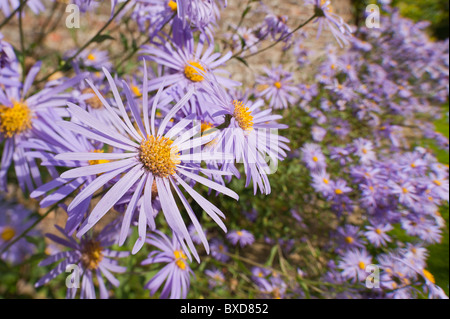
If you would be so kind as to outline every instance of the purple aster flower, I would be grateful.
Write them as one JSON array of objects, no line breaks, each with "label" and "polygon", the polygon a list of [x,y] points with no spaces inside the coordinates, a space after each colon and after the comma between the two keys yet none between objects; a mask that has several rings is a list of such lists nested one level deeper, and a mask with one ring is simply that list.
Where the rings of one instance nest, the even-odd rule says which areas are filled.
[{"label": "purple aster flower", "polygon": [[243,212],[245,216],[249,221],[254,222],[257,220],[259,214],[257,210],[253,208],[251,210]]},{"label": "purple aster flower", "polygon": [[298,93],[303,101],[310,101],[318,95],[318,90],[317,85],[303,84],[299,84],[298,89]]},{"label": "purple aster flower", "polygon": [[288,72],[282,69],[282,65],[272,69],[264,68],[265,75],[257,77],[256,82],[259,88],[256,95],[258,97],[264,97],[265,100],[269,101],[269,107],[277,109],[284,108],[288,108],[288,106],[293,104],[299,99],[293,94],[297,95],[298,91],[293,82],[293,77],[291,72]]},{"label": "purple aster flower", "polygon": [[258,283],[258,281],[262,279],[266,279],[271,273],[272,272],[268,269],[259,267],[252,267],[251,271],[253,280]]},{"label": "purple aster flower", "polygon": [[313,52],[312,51],[311,49],[306,47],[305,44],[305,40],[307,36],[306,32],[301,32],[301,30],[300,30],[297,36],[297,38],[294,42],[293,47],[293,53],[299,66],[305,66],[310,64],[311,62],[309,58]]},{"label": "purple aster flower", "polygon": [[376,154],[373,149],[373,145],[372,142],[362,138],[357,138],[359,139],[355,140],[353,144],[355,149],[355,155],[359,156],[362,164],[367,164],[375,160],[376,160]]},{"label": "purple aster flower", "polygon": [[258,38],[262,40],[270,38],[270,40],[274,41],[278,41],[284,38],[283,42],[287,43],[288,46],[291,41],[293,35],[289,35],[291,32],[291,30],[287,24],[288,16],[282,15],[284,16],[279,16],[269,13],[265,18],[257,33]]},{"label": "purple aster flower", "polygon": [[[36,198],[43,197],[40,203],[40,207],[43,208],[53,205],[74,194],[77,189],[84,188],[94,181],[95,176],[84,176],[76,178],[65,179],[60,177],[56,167],[80,167],[94,165],[109,162],[106,160],[97,160],[75,161],[70,159],[66,160],[57,160],[54,158],[57,154],[70,152],[83,153],[89,152],[94,153],[102,153],[104,152],[102,143],[93,142],[83,135],[76,135],[71,131],[60,125],[62,118],[57,115],[50,112],[42,112],[42,118],[43,124],[39,123],[35,123],[34,132],[35,136],[20,144],[26,151],[28,157],[42,160],[41,166],[46,167],[53,178],[53,180],[35,189],[30,195],[31,198]],[[86,197],[79,197],[71,202],[68,208],[68,219],[66,223],[65,230],[71,236],[82,222],[88,210],[92,197],[92,194]]]},{"label": "purple aster flower", "polygon": [[202,242],[202,238],[206,237],[207,232],[206,231],[205,229],[202,229],[202,234],[200,235],[197,230],[195,226],[193,224],[188,227],[188,230],[193,242],[196,244],[201,244]]},{"label": "purple aster flower", "polygon": [[197,43],[194,42],[194,38],[190,37],[181,44],[174,46],[167,42],[158,46],[143,46],[141,52],[145,58],[153,61],[166,68],[166,73],[159,77],[153,79],[148,82],[148,87],[149,91],[157,90],[163,83],[167,86],[176,85],[182,88],[202,87],[205,81],[206,74],[214,74],[220,84],[228,88],[241,84],[221,75],[225,71],[217,69],[231,58],[232,53],[228,52],[222,56],[220,53],[214,52],[214,42],[206,42],[206,38],[202,35]]},{"label": "purple aster flower", "polygon": [[336,181],[333,181],[331,186],[333,190],[332,192],[334,200],[341,199],[341,197],[347,197],[344,195],[353,191],[352,188],[348,187],[346,181],[342,179],[340,179]]},{"label": "purple aster flower", "polygon": [[352,225],[348,224],[343,227],[340,227],[337,229],[338,243],[340,247],[346,250],[353,248],[363,248],[364,244],[361,238],[361,232],[359,228],[359,227]]},{"label": "purple aster flower", "polygon": [[[215,107],[213,117],[225,117],[221,126],[227,127],[221,131],[216,144],[211,150],[213,153],[218,151],[228,154],[233,154],[237,163],[243,163],[246,176],[246,188],[253,179],[255,195],[259,187],[262,193],[269,194],[271,191],[270,185],[267,175],[273,173],[271,166],[276,168],[279,161],[283,160],[287,155],[285,151],[290,149],[287,145],[289,140],[279,135],[277,130],[287,128],[287,126],[276,122],[281,116],[271,114],[271,109],[263,109],[264,104],[264,100],[249,101],[245,101],[233,99],[217,82],[208,80],[209,87],[206,90],[209,95],[211,107]],[[224,166],[226,171],[233,171],[234,163],[231,161],[227,161]]]},{"label": "purple aster flower", "polygon": [[209,281],[208,279],[210,289],[212,289],[218,286],[222,286],[225,282],[225,277],[222,271],[221,271],[217,269],[209,269],[205,270],[205,276],[206,274],[209,278]]},{"label": "purple aster flower", "polygon": [[190,285],[190,277],[195,273],[189,268],[188,259],[175,234],[174,234],[172,239],[156,229],[155,234],[150,235],[146,241],[149,244],[159,249],[151,252],[148,256],[141,264],[146,265],[163,263],[166,264],[144,287],[149,290],[152,297],[165,281],[165,284],[161,292],[160,297],[162,299],[170,298],[171,299],[186,299]]},{"label": "purple aster flower", "polygon": [[[79,7],[81,12],[90,12],[94,10],[99,7],[100,4],[98,0],[72,0],[73,4],[77,5]],[[124,0],[111,0],[111,17],[112,17],[116,6],[119,1],[124,3]]]},{"label": "purple aster flower", "polygon": [[227,4],[227,0],[177,0],[178,10],[178,16],[185,24],[189,24],[194,27],[200,30],[204,30],[209,24],[214,23],[220,18],[220,14],[219,5],[226,6]]},{"label": "purple aster flower", "polygon": [[287,285],[277,274],[273,274],[270,278],[257,278],[256,284],[261,292],[261,298],[279,299],[283,299],[286,295]]},{"label": "purple aster flower", "polygon": [[147,32],[152,39],[162,28],[166,24],[174,17],[177,15],[177,11],[178,7],[176,0],[136,0],[131,3],[134,7],[131,17],[136,21],[142,33],[143,32]]},{"label": "purple aster flower", "polygon": [[[111,71],[112,63],[110,62],[109,55],[108,51],[105,51],[94,49],[90,51],[84,51],[78,56],[77,61],[80,64],[85,67],[88,67],[100,70],[104,67]],[[69,52],[69,56],[72,56],[73,52]]]},{"label": "purple aster flower", "polygon": [[431,173],[429,177],[430,177],[431,182],[427,184],[427,189],[431,195],[433,195],[444,201],[449,201],[449,182],[447,174],[437,174]]},{"label": "purple aster flower", "polygon": [[307,168],[311,170],[316,172],[320,172],[322,170],[326,169],[327,164],[326,163],[326,159],[319,145],[311,143],[307,143],[301,148],[302,156],[302,161],[306,164]]},{"label": "purple aster flower", "polygon": [[238,28],[233,28],[237,30],[229,35],[228,36],[232,42],[231,46],[234,51],[238,52],[242,51],[241,56],[245,54],[246,49],[248,49],[250,53],[254,53],[258,51],[258,39],[255,35],[255,30],[251,28],[241,27]]},{"label": "purple aster flower", "polygon": [[[195,173],[205,171],[200,166],[201,161],[228,159],[223,153],[203,154],[199,148],[213,139],[214,135],[195,137],[201,130],[200,125],[196,124],[193,128],[185,132],[185,128],[192,123],[192,117],[185,118],[169,128],[170,121],[192,95],[192,91],[187,93],[158,124],[156,131],[156,109],[161,98],[163,88],[161,87],[153,101],[153,105],[150,109],[147,87],[147,72],[144,68],[143,120],[138,106],[127,83],[123,82],[123,87],[132,116],[130,119],[114,80],[106,69],[104,70],[122,117],[116,116],[114,128],[107,126],[90,114],[72,103],[68,104],[70,113],[81,122],[63,122],[66,128],[89,138],[124,151],[120,153],[70,153],[60,154],[54,157],[58,160],[75,160],[79,161],[94,160],[106,160],[110,162],[76,168],[62,174],[61,178],[67,179],[85,176],[97,175],[96,179],[79,193],[74,200],[92,195],[101,187],[120,174],[122,175],[96,205],[78,233],[79,237],[94,226],[118,201],[132,189],[134,189],[123,218],[119,244],[123,244],[127,237],[129,227],[135,211],[139,210],[139,237],[133,249],[133,253],[138,252],[145,242],[147,225],[152,229],[156,227],[151,204],[155,185],[164,215],[169,225],[181,240],[185,240],[197,259],[199,258],[193,243],[175,200],[172,188],[183,204],[191,221],[195,226],[208,253],[209,247],[206,237],[202,236],[201,226],[186,198],[181,191],[180,186],[189,194],[225,232],[226,227],[220,218],[224,217],[223,213],[194,190],[185,180],[197,182],[233,198],[239,198],[236,193],[221,185]],[[115,112],[93,84],[87,81],[112,116]],[[121,127],[128,133],[123,135],[116,127]],[[132,118],[137,126],[131,123]],[[216,172],[220,175],[224,172]]]},{"label": "purple aster flower", "polygon": [[13,48],[10,44],[3,40],[3,36],[0,31],[0,85],[7,87],[16,86],[16,87],[20,86],[19,74],[18,69],[19,71],[19,64]]},{"label": "purple aster flower", "polygon": [[333,14],[333,9],[331,6],[331,0],[307,0],[307,3],[315,5],[315,13],[317,17],[316,21],[319,25],[318,36],[319,37],[324,27],[326,25],[334,36],[340,46],[349,44],[349,40],[352,35],[352,29],[349,25],[345,23],[343,19],[334,13]]},{"label": "purple aster flower", "polygon": [[368,252],[364,249],[355,249],[349,250],[343,255],[341,260],[338,265],[339,268],[342,269],[342,276],[347,279],[352,280],[352,282],[360,282],[365,280],[369,274],[366,270],[366,267],[372,263],[372,258]]},{"label": "purple aster flower", "polygon": [[368,241],[376,247],[384,246],[388,245],[386,244],[392,241],[391,240],[390,236],[385,234],[393,229],[392,225],[388,224],[384,224],[386,225],[376,225],[366,226],[367,230],[365,233],[365,235]]},{"label": "purple aster flower", "polygon": [[311,133],[312,137],[315,142],[322,142],[325,137],[327,133],[327,130],[320,126],[319,126],[316,125],[311,128]]},{"label": "purple aster flower", "polygon": [[[19,236],[33,224],[36,218],[31,217],[32,212],[20,205],[4,201],[0,193],[0,251],[4,250],[8,244]],[[36,250],[35,245],[27,241],[27,239],[23,237],[17,241],[4,252],[0,255],[0,259],[14,265],[16,265],[24,261],[32,255]],[[34,230],[26,234],[30,237],[39,235],[38,231]]]},{"label": "purple aster flower", "polygon": [[389,179],[388,184],[392,194],[397,195],[400,203],[408,207],[414,207],[415,203],[419,201],[419,198],[416,192],[416,188],[415,187],[410,181],[406,181],[401,183],[397,183]]},{"label": "purple aster flower", "polygon": [[253,234],[246,230],[239,230],[237,231],[233,231],[229,232],[226,236],[229,241],[234,245],[240,244],[241,247],[244,247],[248,245],[252,245],[254,243],[255,239],[253,235]]},{"label": "purple aster flower", "polygon": [[211,251],[211,256],[217,260],[223,262],[227,262],[230,258],[228,255],[228,248],[221,239],[213,238],[210,243]]},{"label": "purple aster flower", "polygon": [[13,87],[6,90],[0,89],[0,141],[4,142],[2,152],[0,175],[0,189],[7,191],[7,173],[13,161],[19,184],[22,190],[27,189],[31,191],[42,183],[38,167],[34,159],[30,159],[24,154],[24,150],[20,145],[21,142],[26,140],[33,136],[33,126],[38,123],[44,123],[40,113],[44,110],[50,109],[58,114],[66,114],[63,110],[57,107],[65,105],[67,100],[65,96],[60,94],[77,83],[81,80],[81,76],[77,76],[60,85],[53,87],[48,87],[33,95],[29,96],[31,86],[41,66],[39,62],[31,68],[25,80],[23,88]]},{"label": "purple aster flower", "polygon": [[331,159],[338,162],[341,166],[344,166],[348,163],[352,161],[351,157],[350,156],[350,151],[348,148],[342,147],[331,147],[330,150],[330,159]]},{"label": "purple aster flower", "polygon": [[332,129],[331,127],[331,129],[333,133],[342,138],[346,137],[350,132],[351,130],[350,123],[349,125],[348,121],[338,118],[334,118],[331,122]]},{"label": "purple aster flower", "polygon": [[332,184],[332,179],[331,181],[330,176],[325,170],[321,170],[321,171],[311,173],[312,182],[311,184],[314,188],[316,192],[322,193],[325,196],[330,196],[333,190],[331,186]]},{"label": "purple aster flower", "polygon": [[116,258],[123,258],[129,256],[129,252],[118,251],[114,251],[107,247],[117,244],[117,239],[118,223],[112,223],[107,226],[96,236],[87,235],[82,237],[79,242],[70,236],[62,229],[55,224],[56,229],[64,236],[60,237],[53,234],[47,234],[47,237],[56,243],[69,249],[69,250],[58,252],[43,260],[38,265],[44,267],[59,262],[59,264],[37,282],[35,286],[40,287],[48,283],[62,273],[65,273],[69,266],[76,265],[77,276],[74,277],[81,280],[81,283],[77,282],[72,282],[73,286],[67,289],[67,298],[74,299],[77,294],[78,288],[81,288],[80,293],[80,299],[96,299],[96,291],[94,281],[98,284],[99,294],[101,299],[105,299],[109,297],[109,292],[103,278],[106,278],[107,282],[113,286],[118,287],[120,283],[111,273],[124,273],[126,268],[118,265]]},{"label": "purple aster flower", "polygon": [[405,248],[404,249],[404,256],[408,261],[411,264],[415,265],[420,268],[425,268],[426,264],[426,260],[429,256],[428,250],[421,245],[423,244],[417,243],[413,244],[411,243],[407,243]]}]

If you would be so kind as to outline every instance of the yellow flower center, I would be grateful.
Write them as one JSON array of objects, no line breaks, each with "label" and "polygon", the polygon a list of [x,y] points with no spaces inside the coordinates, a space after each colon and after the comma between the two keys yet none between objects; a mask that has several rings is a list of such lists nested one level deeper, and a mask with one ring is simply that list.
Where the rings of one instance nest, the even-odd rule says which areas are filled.
[{"label": "yellow flower center", "polygon": [[[323,10],[325,10],[331,13],[333,12],[333,7],[332,9],[331,4],[330,4]],[[321,0],[321,6],[322,6],[329,0]]]},{"label": "yellow flower center", "polygon": [[325,178],[324,177],[323,182],[328,185],[329,184],[329,180]]},{"label": "yellow flower center", "polygon": [[339,195],[343,194],[343,191],[340,189],[336,189],[335,192],[338,196]]},{"label": "yellow flower center", "polygon": [[4,228],[1,234],[1,237],[3,241],[8,241],[12,239],[16,234],[14,228],[8,226]]},{"label": "yellow flower center", "polygon": [[172,147],[173,141],[165,137],[159,137],[149,136],[141,143],[139,151],[139,157],[145,168],[157,177],[165,178],[171,175],[175,174],[176,165],[180,164],[178,147]]},{"label": "yellow flower center", "polygon": [[351,244],[355,241],[354,240],[351,236],[347,236],[345,239],[346,243]]},{"label": "yellow flower center", "polygon": [[187,256],[181,250],[177,250],[173,252],[176,259],[175,263],[180,269],[185,270],[187,266],[185,261],[187,258]]},{"label": "yellow flower center", "polygon": [[317,156],[315,156],[312,158],[314,162],[318,162],[319,160]]},{"label": "yellow flower center", "polygon": [[253,122],[253,117],[249,108],[244,105],[242,101],[233,100],[233,104],[235,108],[234,111],[233,116],[237,122],[240,128],[246,131],[251,131],[253,128],[254,123]]},{"label": "yellow flower center", "polygon": [[141,96],[142,94],[139,88],[139,87],[136,86],[132,86],[131,89],[133,93],[137,96]]},{"label": "yellow flower center", "polygon": [[32,111],[28,108],[27,103],[13,102],[13,107],[9,107],[0,105],[0,133],[1,133],[8,138],[10,138],[17,134],[19,134],[31,129],[32,125]]},{"label": "yellow flower center", "polygon": [[280,82],[275,82],[274,85],[277,89],[281,89],[282,85]]},{"label": "yellow flower center", "polygon": [[[89,165],[93,165],[109,163],[111,161],[107,160],[90,160],[89,163]],[[94,150],[93,153],[104,153],[104,151],[102,150]]]},{"label": "yellow flower center", "polygon": [[103,247],[101,247],[99,242],[91,240],[86,243],[85,243],[83,248],[82,251],[81,261],[83,265],[86,269],[94,270],[98,268],[99,265],[103,258]]},{"label": "yellow flower center", "polygon": [[204,77],[197,71],[200,70],[205,73],[205,71],[204,67],[201,64],[197,62],[189,61],[184,70],[185,76],[190,80],[194,82],[200,82],[204,80]]},{"label": "yellow flower center", "polygon": [[212,123],[208,122],[202,122],[201,125],[201,132],[204,133],[208,131],[214,127]]},{"label": "yellow flower center", "polygon": [[374,231],[379,235],[383,234],[382,233],[382,231],[378,228]]},{"label": "yellow flower center", "polygon": [[424,269],[423,268],[423,273],[424,277],[434,284],[436,283],[435,278],[428,270]]},{"label": "yellow flower center", "polygon": [[442,182],[438,180],[434,180],[433,183],[438,186],[441,186],[442,184]]},{"label": "yellow flower center", "polygon": [[178,6],[177,7],[177,2],[172,0],[171,0],[168,2],[168,6],[172,11],[176,11]]},{"label": "yellow flower center", "polygon": [[409,190],[406,188],[402,188],[403,193],[405,194],[409,193]]},{"label": "yellow flower center", "polygon": [[240,238],[243,234],[242,231],[237,231],[236,233]]},{"label": "yellow flower center", "polygon": [[365,263],[362,261],[360,261],[358,265],[361,270],[364,270],[366,267]]},{"label": "yellow flower center", "polygon": [[89,54],[87,57],[88,60],[93,61],[97,58],[92,54]]}]

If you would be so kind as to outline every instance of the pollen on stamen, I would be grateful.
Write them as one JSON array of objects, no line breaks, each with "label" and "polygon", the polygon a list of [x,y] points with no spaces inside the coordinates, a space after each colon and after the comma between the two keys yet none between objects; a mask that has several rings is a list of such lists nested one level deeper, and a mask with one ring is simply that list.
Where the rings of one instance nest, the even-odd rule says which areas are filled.
[{"label": "pollen on stamen", "polygon": [[154,136],[148,136],[141,144],[139,150],[139,158],[145,168],[157,177],[166,178],[175,174],[177,165],[180,164],[178,147],[172,145],[173,141],[165,137],[160,136],[155,138]]},{"label": "pollen on stamen", "polygon": [[187,256],[181,250],[177,250],[173,252],[176,259],[175,263],[181,270],[185,270],[187,266],[185,260],[186,262]]},{"label": "pollen on stamen", "polygon": [[0,105],[0,133],[1,133],[8,138],[14,137],[13,136],[24,132],[32,128],[32,113],[26,103],[17,102],[13,102],[13,107],[11,107]]},{"label": "pollen on stamen", "polygon": [[84,267],[91,270],[94,270],[98,268],[100,263],[103,259],[103,247],[101,247],[99,242],[95,241],[92,240],[85,243],[82,250],[81,261]]},{"label": "pollen on stamen", "polygon": [[233,103],[234,107],[234,111],[233,116],[237,122],[240,128],[246,131],[251,131],[253,128],[254,123],[253,122],[253,117],[249,108],[244,105],[242,101],[240,101],[234,100]]},{"label": "pollen on stamen", "polygon": [[[111,161],[107,160],[89,160],[89,165],[93,165],[109,163]],[[102,150],[94,150],[93,153],[104,153],[104,151]]]},{"label": "pollen on stamen", "polygon": [[435,278],[428,270],[424,269],[422,270],[424,271],[422,271],[425,278],[429,280],[430,282],[434,284],[436,283]]},{"label": "pollen on stamen", "polygon": [[5,241],[5,242],[10,240],[15,237],[16,233],[14,229],[15,228],[9,227],[5,227],[2,232],[0,237],[1,237],[2,240]]},{"label": "pollen on stamen", "polygon": [[187,65],[185,67],[184,71],[186,78],[194,82],[200,82],[204,80],[204,78],[200,73],[198,70],[205,72],[204,68],[200,63],[192,61],[189,61]]},{"label": "pollen on stamen", "polygon": [[178,6],[176,1],[170,0],[167,5],[168,5],[168,6],[171,10],[175,12],[176,11],[177,11]]}]

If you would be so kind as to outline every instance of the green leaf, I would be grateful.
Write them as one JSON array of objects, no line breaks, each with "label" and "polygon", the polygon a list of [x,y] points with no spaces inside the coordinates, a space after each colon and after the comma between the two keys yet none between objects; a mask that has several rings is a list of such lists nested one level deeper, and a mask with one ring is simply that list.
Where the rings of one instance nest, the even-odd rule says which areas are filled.
[{"label": "green leaf", "polygon": [[128,40],[124,34],[120,33],[120,39],[123,46],[125,50],[126,51],[127,51],[129,47],[128,42]]},{"label": "green leaf", "polygon": [[115,38],[109,35],[105,34],[101,34],[94,37],[95,38],[91,41],[95,43],[100,43],[106,40],[115,40]]},{"label": "green leaf", "polygon": [[246,66],[249,67],[249,66],[246,60],[240,57],[237,57],[235,58]]}]

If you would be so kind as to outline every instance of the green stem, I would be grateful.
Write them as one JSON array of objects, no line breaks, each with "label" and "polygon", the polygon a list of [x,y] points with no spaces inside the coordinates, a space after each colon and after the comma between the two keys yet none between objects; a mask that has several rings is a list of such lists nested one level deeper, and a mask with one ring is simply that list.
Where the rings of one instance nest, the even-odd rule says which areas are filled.
[{"label": "green stem", "polygon": [[8,243],[0,252],[0,256],[1,255],[5,252],[13,245],[27,234],[52,212],[55,208],[56,209],[60,202],[58,202],[51,207],[41,216],[30,226],[17,237],[9,242]]},{"label": "green stem", "polygon": [[10,21],[18,12],[22,10],[22,9],[28,1],[29,0],[23,0],[19,6],[0,24],[0,29]]},{"label": "green stem", "polygon": [[[252,57],[268,50],[275,46],[279,43],[283,41],[288,38],[296,32],[301,29],[317,17],[317,15],[315,14],[306,21],[301,24],[295,29],[291,32],[279,39],[275,42],[268,46],[254,53],[253,53],[240,58],[242,59],[246,59]],[[259,43],[260,42],[258,42],[253,45],[239,52],[232,56],[232,58],[239,58],[239,55],[251,48]]]},{"label": "green stem", "polygon": [[53,75],[67,67],[72,61],[92,43],[101,35],[103,31],[107,29],[108,27],[115,19],[125,8],[127,5],[131,0],[127,0],[116,12],[100,30],[91,38],[73,55],[67,60],[58,68],[51,73],[46,76],[42,79],[37,82],[39,83],[45,81]]},{"label": "green stem", "polygon": [[[150,36],[149,38],[148,36],[147,39],[139,45],[138,45],[135,47],[133,49],[127,56],[120,61],[116,68],[116,70],[119,70],[122,66],[122,65],[136,54],[142,46],[150,42],[151,40]],[[165,24],[161,27],[161,31],[170,21],[174,20],[172,19],[176,16],[176,12],[169,20],[165,22]]]}]

